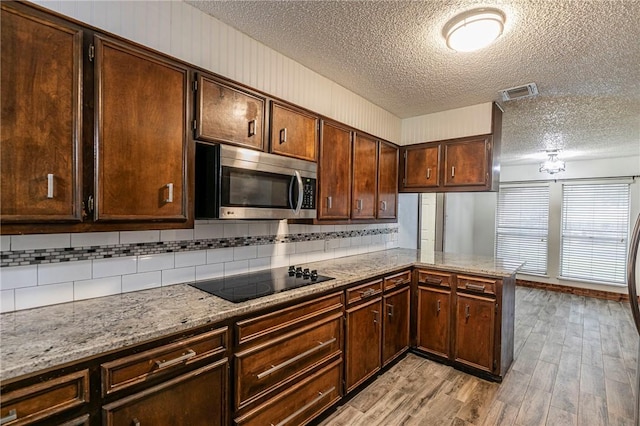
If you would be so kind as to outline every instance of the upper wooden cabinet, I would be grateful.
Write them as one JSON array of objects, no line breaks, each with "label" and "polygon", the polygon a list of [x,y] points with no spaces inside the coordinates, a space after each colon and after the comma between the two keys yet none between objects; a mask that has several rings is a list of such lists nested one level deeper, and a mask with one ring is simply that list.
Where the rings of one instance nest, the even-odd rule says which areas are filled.
[{"label": "upper wooden cabinet", "polygon": [[348,220],[350,217],[351,180],[352,162],[352,145],[350,129],[323,120],[321,129],[320,152],[318,170],[318,184],[317,219]]},{"label": "upper wooden cabinet", "polygon": [[417,188],[437,188],[440,184],[440,154],[441,144],[434,144],[432,145],[426,145],[408,146],[403,149],[403,171],[402,183],[404,189]]},{"label": "upper wooden cabinet", "polygon": [[187,128],[189,71],[186,66],[107,38],[95,36],[96,149],[95,216],[96,221],[133,220],[174,221],[187,219],[187,164],[188,132]]},{"label": "upper wooden cabinet", "polygon": [[378,144],[378,172],[377,195],[377,219],[395,219],[397,216],[398,176],[398,148],[388,143],[380,141]]},{"label": "upper wooden cabinet", "polygon": [[81,221],[81,162],[80,149],[82,137],[82,29],[73,25],[42,14],[32,15],[16,10],[3,2],[1,14],[1,123],[0,160],[1,180],[0,218],[3,223],[33,222]]},{"label": "upper wooden cabinet", "polygon": [[480,186],[486,189],[490,181],[490,173],[489,175],[491,145],[490,136],[476,138],[459,141],[452,141],[443,144],[444,154],[444,182],[444,187],[459,187]]},{"label": "upper wooden cabinet", "polygon": [[199,75],[197,79],[196,92],[196,130],[195,135],[196,139],[213,142],[229,143],[259,150],[264,150],[264,127],[265,99],[240,89],[230,84],[205,75]]},{"label": "upper wooden cabinet", "polygon": [[502,111],[495,103],[492,110],[491,127],[490,134],[411,145],[403,147],[401,155],[400,192],[412,192],[497,191],[499,186],[500,152],[501,141]]},{"label": "upper wooden cabinet", "polygon": [[318,134],[318,128],[319,119],[316,115],[278,103],[271,102],[271,111],[270,152],[309,161],[317,161]]},{"label": "upper wooden cabinet", "polygon": [[353,172],[351,214],[351,219],[376,219],[377,163],[377,141],[368,137],[356,134],[354,138],[353,147]]}]

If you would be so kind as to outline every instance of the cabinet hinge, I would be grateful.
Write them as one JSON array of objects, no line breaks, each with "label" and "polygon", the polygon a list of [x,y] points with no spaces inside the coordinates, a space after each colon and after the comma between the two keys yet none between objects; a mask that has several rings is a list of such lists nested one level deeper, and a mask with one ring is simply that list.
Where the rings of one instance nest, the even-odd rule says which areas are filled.
[{"label": "cabinet hinge", "polygon": [[495,371],[497,368],[497,361],[495,358],[493,361],[493,370]]},{"label": "cabinet hinge", "polygon": [[196,80],[194,80],[192,85],[193,89],[194,92],[198,90],[198,81]]},{"label": "cabinet hinge", "polygon": [[197,120],[193,120],[192,125],[192,129],[195,130],[197,129]]},{"label": "cabinet hinge", "polygon": [[496,303],[495,306],[495,312],[497,315],[498,311],[499,305]]},{"label": "cabinet hinge", "polygon": [[406,178],[403,177],[402,182],[404,184],[406,184]]},{"label": "cabinet hinge", "polygon": [[406,161],[407,155],[407,151],[405,150],[403,154]]},{"label": "cabinet hinge", "polygon": [[92,62],[95,56],[95,47],[92,43],[89,47],[88,52],[88,60]]}]

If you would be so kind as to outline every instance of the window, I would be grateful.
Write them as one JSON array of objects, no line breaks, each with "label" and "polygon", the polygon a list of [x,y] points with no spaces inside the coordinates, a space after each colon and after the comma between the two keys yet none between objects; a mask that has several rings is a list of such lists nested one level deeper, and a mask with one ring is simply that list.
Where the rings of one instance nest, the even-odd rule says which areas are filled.
[{"label": "window", "polygon": [[519,271],[544,276],[547,272],[547,248],[549,201],[549,186],[544,186],[515,186],[501,187],[498,198],[498,207],[496,217],[496,256],[508,262],[526,262]]},{"label": "window", "polygon": [[629,184],[616,183],[614,184],[587,184],[563,185],[562,223],[561,277],[625,285],[627,244],[629,224]]}]

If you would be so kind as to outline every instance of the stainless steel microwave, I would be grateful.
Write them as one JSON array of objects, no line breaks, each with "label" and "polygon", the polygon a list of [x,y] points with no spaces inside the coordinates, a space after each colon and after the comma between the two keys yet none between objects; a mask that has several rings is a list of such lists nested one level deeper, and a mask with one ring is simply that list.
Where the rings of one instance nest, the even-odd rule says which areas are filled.
[{"label": "stainless steel microwave", "polygon": [[316,189],[317,167],[315,163],[227,145],[198,143],[196,147],[195,218],[200,219],[301,219],[316,218]]}]

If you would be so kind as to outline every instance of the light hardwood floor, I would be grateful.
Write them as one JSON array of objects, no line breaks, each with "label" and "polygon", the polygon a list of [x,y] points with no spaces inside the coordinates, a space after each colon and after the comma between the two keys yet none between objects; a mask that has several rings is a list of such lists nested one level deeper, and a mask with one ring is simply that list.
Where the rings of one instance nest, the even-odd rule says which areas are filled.
[{"label": "light hardwood floor", "polygon": [[413,354],[408,355],[319,424],[323,426],[471,425],[633,425],[633,417],[636,359],[638,352],[638,335],[633,324],[628,304],[564,294],[542,290],[518,287],[516,293],[515,359],[502,384],[491,383]]}]

